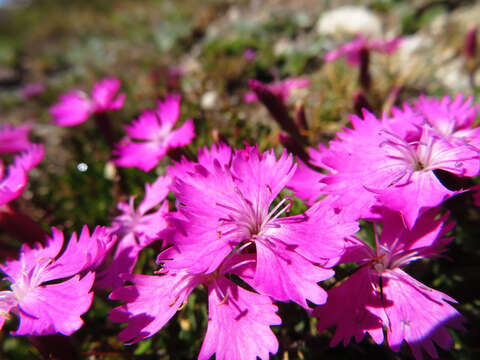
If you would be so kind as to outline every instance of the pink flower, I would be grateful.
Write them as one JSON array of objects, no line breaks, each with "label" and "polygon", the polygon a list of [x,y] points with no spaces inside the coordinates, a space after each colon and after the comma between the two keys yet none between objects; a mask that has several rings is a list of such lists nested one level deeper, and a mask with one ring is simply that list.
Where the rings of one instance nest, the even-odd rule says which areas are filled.
[{"label": "pink flower", "polygon": [[[326,177],[326,174],[312,169],[298,159],[297,168],[295,173],[289,181],[287,187],[291,189],[297,197],[305,201],[305,204],[312,205],[317,201],[320,196],[324,194],[322,190],[326,185],[321,181]],[[311,148],[308,149],[308,154],[310,159],[310,163],[320,168],[327,168],[321,161],[322,153],[326,148],[320,144],[318,150]]]},{"label": "pink flower", "polygon": [[23,98],[26,99],[32,98],[37,96],[41,94],[45,91],[45,85],[42,83],[28,83],[20,89],[20,93]]},{"label": "pink flower", "polygon": [[244,59],[249,62],[253,61],[256,57],[256,51],[250,48],[246,48],[243,54]]},{"label": "pink flower", "polygon": [[90,97],[85,93],[81,91],[73,90],[60,96],[60,101],[51,107],[49,111],[54,120],[54,124],[60,126],[74,126],[85,122],[92,114],[115,110],[122,108],[126,96],[123,92],[117,96],[116,95],[122,85],[119,80],[115,78],[105,78],[95,84]]},{"label": "pink flower", "polygon": [[[281,81],[277,81],[269,84],[260,84],[267,87],[267,89],[273,93],[277,96],[284,102],[288,99],[293,89],[298,89],[305,88],[310,85],[310,79],[291,77],[293,78],[288,78]],[[244,96],[244,101],[248,103],[253,102],[259,101],[254,91],[249,91]],[[255,86],[255,84],[260,82],[254,80],[250,80],[249,83],[250,87]]]},{"label": "pink flower", "polygon": [[440,101],[434,98],[429,98],[423,95],[415,102],[414,111],[422,115],[427,123],[440,135],[448,141],[458,144],[467,143],[480,147],[480,136],[478,127],[473,127],[478,113],[479,105],[472,106],[473,97],[470,97],[464,101],[463,94],[458,94],[452,101],[449,96],[444,96]]},{"label": "pink flower", "polygon": [[[190,118],[180,127],[174,131],[173,128],[178,119],[180,111],[180,95],[168,95],[164,102],[159,101],[157,110],[152,110],[144,111],[137,120],[130,125],[125,127],[128,137],[118,144],[114,152],[116,159],[114,159],[115,164],[122,167],[136,167],[146,172],[152,170],[157,164],[166,154],[169,148],[174,148],[184,146],[190,144],[195,135],[193,122]],[[132,141],[132,139],[144,141],[138,142]]]},{"label": "pink flower", "polygon": [[90,291],[94,280],[94,273],[88,270],[94,269],[101,261],[104,255],[108,238],[102,228],[97,228],[91,237],[85,226],[78,241],[75,232],[72,236],[65,250],[59,256],[64,243],[63,234],[58,230],[52,229],[53,238],[48,238],[45,247],[37,244],[32,248],[25,244],[22,246],[18,260],[7,260],[5,264],[0,266],[1,270],[7,275],[7,280],[11,282],[10,290],[0,291],[0,328],[11,311],[19,317],[19,326],[14,335],[47,335],[57,333],[70,335],[81,327],[83,322],[80,316],[86,312],[90,307],[93,295]]},{"label": "pink flower", "polygon": [[29,147],[30,143],[28,136],[29,132],[31,128],[30,125],[26,124],[16,127],[14,127],[8,124],[0,126],[0,154],[13,153],[25,150]]},{"label": "pink flower", "polygon": [[169,240],[180,250],[174,260],[166,262],[165,269],[187,269],[192,273],[213,273],[236,247],[256,254],[256,267],[251,279],[244,279],[258,292],[280,301],[294,301],[308,309],[307,299],[317,304],[325,302],[325,293],[316,283],[332,276],[333,272],[329,269],[342,253],[344,244],[343,237],[356,232],[357,224],[353,222],[343,222],[340,215],[335,213],[330,205],[322,201],[303,215],[279,218],[290,209],[290,201],[287,197],[272,207],[274,200],[295,172],[291,157],[284,152],[278,161],[273,151],[260,154],[257,148],[248,147],[244,150],[237,150],[232,156],[231,162],[226,164],[214,159],[212,166],[207,167],[200,164],[192,165],[188,170],[174,178],[172,188],[179,205],[178,212],[171,214],[168,220],[174,229]]},{"label": "pink flower", "polygon": [[39,163],[43,159],[44,153],[43,146],[38,144],[30,144],[27,150],[14,157],[14,163],[8,167],[8,172],[4,175],[4,166],[2,161],[0,159],[0,206],[5,204],[17,198],[24,190],[27,184],[28,179],[26,174]]},{"label": "pink flower", "polygon": [[328,150],[324,152],[322,162],[335,171],[323,180],[326,185],[322,190],[337,197],[334,206],[339,208],[349,206],[351,212],[357,212],[358,216],[369,218],[375,217],[371,206],[382,204],[393,210],[400,211],[410,229],[419,215],[426,210],[435,206],[457,193],[446,188],[435,175],[434,170],[440,169],[461,177],[475,176],[479,173],[480,159],[478,150],[467,144],[453,144],[438,136],[432,128],[427,125],[421,127],[415,140],[407,140],[389,130],[390,120],[386,118],[380,122],[372,113],[364,112],[364,120],[355,116],[350,117],[354,128],[338,134],[337,139],[331,142]]},{"label": "pink flower", "polygon": [[127,303],[110,311],[110,319],[115,322],[128,322],[128,326],[119,334],[119,339],[131,343],[139,341],[158,332],[183,305],[194,288],[202,283],[207,288],[209,301],[209,318],[207,332],[198,359],[207,360],[215,354],[217,359],[269,359],[269,353],[277,353],[278,342],[269,326],[281,324],[280,318],[276,315],[277,308],[269,297],[245,290],[224,276],[228,273],[241,274],[244,268],[251,263],[242,256],[232,256],[213,274],[191,274],[184,270],[169,271],[160,276],[138,275],[124,275],[123,279],[134,284],[115,289],[109,297],[114,300],[126,301]]},{"label": "pink flower", "polygon": [[[164,201],[169,191],[168,187],[171,180],[166,177],[160,177],[151,185],[145,184],[145,197],[135,210],[134,206],[134,196],[130,197],[129,203],[121,202],[117,206],[121,213],[113,219],[110,231],[112,235],[118,237],[118,241],[112,241],[109,245],[110,250],[116,244],[115,250],[112,261],[106,268],[97,275],[96,285],[102,288],[106,288],[110,287],[115,288],[123,283],[119,275],[125,273],[131,273],[137,261],[140,251],[154,241],[159,239],[159,234],[167,225],[164,217],[168,212],[168,201]],[[159,210],[152,212],[151,210],[158,206]]]},{"label": "pink flower", "polygon": [[341,57],[345,56],[348,64],[352,66],[359,66],[361,62],[361,52],[366,50],[367,51],[371,50],[386,54],[391,54],[396,51],[401,43],[402,39],[397,37],[390,40],[368,40],[359,34],[355,39],[339,47],[338,49],[327,52],[324,57],[326,62],[331,62]]},{"label": "pink flower", "polygon": [[407,229],[398,213],[387,211],[382,212],[383,229],[380,239],[376,238],[376,251],[361,241],[352,238],[350,247],[346,252],[342,262],[355,262],[361,267],[345,281],[328,292],[328,300],[326,304],[315,309],[314,314],[318,319],[318,327],[320,331],[334,325],[337,329],[330,345],[335,346],[343,339],[346,346],[353,336],[357,342],[362,340],[364,334],[369,333],[377,344],[383,343],[383,328],[386,327],[389,346],[395,351],[399,351],[404,340],[408,343],[416,359],[422,359],[422,347],[431,357],[438,357],[434,343],[445,349],[451,348],[453,342],[445,326],[462,329],[463,316],[447,302],[456,302],[452,298],[417,281],[401,269],[411,262],[439,254],[452,239],[444,237],[452,228],[453,224],[445,222],[447,214],[436,220],[438,209],[433,209],[423,215],[411,230]]}]

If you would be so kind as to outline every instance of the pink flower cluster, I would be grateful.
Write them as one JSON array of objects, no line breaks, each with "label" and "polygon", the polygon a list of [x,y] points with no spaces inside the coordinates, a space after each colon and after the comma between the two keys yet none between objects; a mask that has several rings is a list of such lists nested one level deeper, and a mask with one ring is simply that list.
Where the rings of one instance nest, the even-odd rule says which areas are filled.
[{"label": "pink flower cluster", "polygon": [[[145,186],[145,197],[136,207],[134,196],[117,205],[119,213],[107,228],[97,227],[91,236],[84,227],[79,239],[74,233],[64,249],[63,233],[54,229],[45,244],[23,245],[18,259],[8,259],[1,268],[10,284],[10,290],[0,291],[0,327],[11,312],[21,320],[15,335],[71,334],[82,326],[82,317],[92,302],[92,287],[111,289],[110,299],[124,302],[109,312],[110,321],[127,324],[118,337],[129,345],[154,335],[181,309],[194,289],[202,285],[208,293],[208,325],[198,359],[267,359],[277,352],[279,344],[271,327],[282,324],[274,302],[295,302],[317,318],[319,331],[336,326],[332,343],[359,341],[368,333],[378,345],[386,339],[392,351],[398,351],[405,340],[415,357],[421,360],[423,348],[432,358],[437,356],[435,344],[447,350],[453,343],[447,328],[463,329],[464,318],[452,305],[454,299],[417,281],[403,270],[411,262],[437,256],[446,250],[454,223],[448,220],[448,213],[440,214],[440,204],[464,190],[458,184],[464,178],[478,176],[480,169],[479,129],[474,124],[479,107],[460,95],[454,99],[422,97],[379,118],[365,110],[362,117],[351,115],[352,127],[340,132],[328,145],[309,150],[310,163],[296,161],[286,150],[277,156],[273,150],[261,151],[256,145],[234,150],[224,143],[200,149],[195,160],[182,157],[167,168],[166,175]],[[114,148],[115,163],[120,166],[137,167],[145,171],[153,169],[170,148],[188,145],[194,137],[193,121],[189,120],[173,131],[180,114],[180,95],[169,95],[153,110],[143,112],[126,130],[128,136]],[[28,127],[7,127],[0,129],[0,153],[21,151],[4,176],[4,165],[0,164],[0,205],[12,200],[25,188],[27,172],[43,158],[42,147],[28,142]],[[91,99],[77,93],[66,94],[51,110],[57,124],[74,125],[86,120],[90,114],[122,107],[123,95],[114,98],[121,84],[115,79],[105,79],[94,87]],[[133,274],[140,251],[154,245],[159,251],[156,261],[159,269],[153,274]],[[318,283],[334,277],[334,266],[353,262],[356,270],[347,278],[326,292]],[[359,219],[372,224],[375,236],[374,249],[355,236],[359,228]],[[311,207],[299,214],[288,215],[294,201],[285,194],[288,187]],[[279,98],[287,97],[290,86],[282,85],[278,93]],[[361,46],[380,47],[357,38]],[[175,199],[175,206],[167,200],[170,192]],[[325,173],[315,172],[314,167],[324,169]]]},{"label": "pink flower cluster", "polygon": [[[305,166],[300,166],[288,185],[299,196],[314,204],[319,197],[327,195],[333,207],[340,209],[350,219],[364,219],[372,222],[376,233],[376,243],[374,251],[362,241],[354,237],[348,237],[340,263],[355,263],[359,267],[346,281],[329,291],[327,305],[315,308],[314,315],[319,318],[318,326],[320,330],[336,325],[336,331],[331,345],[335,345],[343,339],[346,346],[352,336],[359,342],[367,332],[377,344],[384,342],[383,329],[387,328],[387,339],[392,350],[399,351],[402,342],[406,340],[417,360],[422,358],[422,347],[431,357],[437,357],[434,343],[447,350],[453,343],[446,326],[462,330],[463,317],[449,304],[456,301],[445,294],[425,286],[404,272],[402,268],[414,261],[439,255],[453,238],[445,237],[455,225],[447,221],[448,213],[439,218],[439,206],[447,199],[464,191],[458,185],[464,177],[478,176],[480,168],[480,154],[478,128],[473,126],[479,106],[472,106],[472,98],[465,100],[461,95],[452,100],[448,96],[439,100],[422,96],[412,105],[406,104],[401,108],[393,108],[391,117],[386,114],[380,119],[365,110],[363,118],[351,115],[352,128],[338,134],[328,147],[320,145],[318,149],[309,149],[313,164],[327,169],[327,174],[316,173]],[[443,172],[451,175],[446,178],[441,176]]]},{"label": "pink flower cluster", "polygon": [[[331,277],[334,273],[332,267],[342,254],[344,246],[344,237],[352,235],[357,229],[356,221],[342,221],[342,214],[337,212],[326,202],[320,203],[303,214],[286,217],[279,217],[289,211],[292,199],[285,198],[272,207],[272,203],[296,170],[292,157],[284,152],[278,160],[272,150],[261,154],[255,146],[235,151],[224,144],[209,149],[205,148],[199,155],[198,162],[192,162],[185,159],[171,167],[168,172],[172,179],[171,189],[178,202],[178,209],[167,216],[169,227],[162,233],[169,246],[158,255],[157,263],[161,266],[160,275],[123,275],[123,279],[134,284],[115,288],[110,298],[127,302],[113,310],[110,317],[112,321],[130,323],[120,334],[120,339],[132,343],[154,334],[162,328],[187,299],[188,295],[201,283],[207,288],[209,299],[209,324],[199,359],[209,359],[215,352],[218,359],[236,358],[254,359],[258,356],[264,359],[277,351],[278,343],[269,326],[281,324],[272,301],[293,301],[309,310],[308,302],[323,304],[326,300],[326,292],[316,284]],[[230,280],[230,276],[237,276],[250,286],[255,292],[238,285]]]}]

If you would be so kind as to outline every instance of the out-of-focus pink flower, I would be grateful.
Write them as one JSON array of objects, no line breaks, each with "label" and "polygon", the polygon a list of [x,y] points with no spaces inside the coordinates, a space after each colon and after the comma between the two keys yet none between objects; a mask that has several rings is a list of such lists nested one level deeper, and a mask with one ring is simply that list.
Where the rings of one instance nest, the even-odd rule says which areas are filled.
[{"label": "out-of-focus pink flower", "polygon": [[464,54],[467,59],[474,59],[476,55],[477,49],[477,27],[472,27],[474,28],[470,29],[465,37],[465,41]]},{"label": "out-of-focus pink flower", "polygon": [[[145,197],[135,210],[134,206],[134,196],[130,197],[129,203],[121,202],[116,206],[122,213],[113,219],[110,231],[112,235],[117,237],[118,240],[110,242],[109,247],[110,249],[115,246],[115,250],[112,261],[104,270],[98,273],[96,282],[96,286],[103,288],[111,287],[115,288],[124,283],[119,274],[127,273],[131,273],[137,261],[140,251],[154,241],[159,239],[159,234],[167,225],[164,215],[168,213],[168,201],[163,202],[169,191],[169,185],[171,180],[167,177],[160,177],[151,185],[145,184]],[[151,212],[156,206],[160,206],[157,211]]]},{"label": "out-of-focus pink flower", "polygon": [[246,48],[243,54],[244,59],[249,62],[254,60],[256,57],[256,51],[250,48]]},{"label": "out-of-focus pink flower", "polygon": [[[120,167],[136,167],[146,172],[152,170],[157,164],[166,154],[169,148],[174,148],[184,146],[190,144],[195,135],[193,121],[192,119],[188,119],[182,126],[175,130],[172,129],[178,120],[180,111],[180,95],[170,95],[165,98],[165,101],[159,101],[157,110],[152,110],[144,111],[137,120],[130,125],[125,127],[128,137],[118,144],[113,153],[116,157],[113,162]],[[140,143],[132,140],[143,140]]]},{"label": "out-of-focus pink flower", "polygon": [[326,304],[315,309],[314,314],[318,319],[318,327],[320,331],[332,326],[337,326],[331,345],[336,345],[343,339],[346,346],[352,337],[359,343],[367,332],[378,345],[384,341],[383,328],[386,327],[389,346],[395,351],[399,351],[404,340],[408,343],[416,359],[422,359],[422,347],[431,357],[438,357],[434,343],[447,350],[454,343],[445,326],[463,330],[462,324],[465,320],[461,314],[448,303],[456,301],[445,294],[428,287],[408,275],[401,269],[413,261],[438,255],[452,239],[444,236],[453,228],[453,223],[445,223],[448,214],[437,219],[438,209],[433,209],[423,215],[411,230],[406,228],[399,213],[382,209],[382,233],[380,239],[376,238],[376,250],[374,251],[359,239],[349,238],[350,243],[341,262],[356,262],[360,268],[343,283],[328,292],[328,300]]},{"label": "out-of-focus pink flower", "polygon": [[28,137],[31,127],[29,124],[25,124],[15,127],[8,124],[0,126],[0,154],[11,153],[17,152],[25,150],[29,147],[30,143]]},{"label": "out-of-focus pink flower", "polygon": [[361,60],[361,51],[370,50],[385,54],[391,54],[396,51],[401,43],[402,39],[398,37],[388,40],[369,40],[360,35],[351,41],[343,45],[342,45],[337,49],[330,51],[325,54],[324,59],[327,63],[333,61],[341,57],[345,56],[348,64],[352,66],[360,66]]},{"label": "out-of-focus pink flower", "polygon": [[78,241],[75,232],[72,236],[65,250],[59,255],[63,247],[64,241],[63,235],[58,229],[52,228],[52,238],[48,238],[45,247],[37,244],[32,248],[25,244],[22,246],[18,260],[7,260],[5,264],[0,266],[1,270],[7,275],[7,280],[11,282],[10,290],[0,291],[0,327],[3,327],[4,322],[10,312],[15,313],[19,318],[19,326],[14,335],[31,335],[38,336],[59,333],[66,335],[70,335],[81,327],[84,321],[79,317],[88,310],[94,294],[90,292],[94,279],[94,273],[90,271],[100,263],[104,255],[108,238],[102,228],[97,228],[91,237],[85,226]]},{"label": "out-of-focus pink flower", "polygon": [[51,107],[49,111],[53,119],[54,124],[60,126],[74,126],[82,123],[86,121],[88,117],[95,113],[100,113],[113,110],[117,110],[123,107],[124,102],[126,95],[123,93],[117,95],[121,85],[120,81],[116,78],[105,78],[94,85],[91,96],[81,91],[73,90],[60,96],[60,101]]},{"label": "out-of-focus pink flower", "polygon": [[45,90],[45,85],[42,83],[28,83],[20,89],[20,95],[25,99],[27,99],[35,97],[38,95],[42,94]]},{"label": "out-of-focus pink flower", "polygon": [[2,161],[0,159],[0,206],[5,204],[17,198],[24,190],[27,184],[27,173],[43,159],[44,153],[43,146],[38,144],[30,144],[26,151],[25,151],[14,157],[14,163],[8,167],[7,174],[5,174],[5,169]]},{"label": "out-of-focus pink flower", "polygon": [[[293,90],[307,87],[311,84],[309,79],[291,77],[293,78],[288,78],[281,81],[277,81],[269,84],[263,84],[265,87],[277,96],[284,102],[287,100]],[[254,91],[249,91],[244,96],[244,101],[248,103],[253,102],[259,101],[257,96]],[[255,84],[259,81],[254,80],[250,80],[250,87]]]}]

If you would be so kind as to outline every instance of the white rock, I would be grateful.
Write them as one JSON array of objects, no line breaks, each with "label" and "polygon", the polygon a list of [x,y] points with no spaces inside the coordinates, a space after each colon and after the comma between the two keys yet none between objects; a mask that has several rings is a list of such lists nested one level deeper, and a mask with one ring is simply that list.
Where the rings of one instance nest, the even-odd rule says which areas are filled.
[{"label": "white rock", "polygon": [[465,62],[463,58],[459,57],[455,59],[437,69],[436,76],[440,83],[441,83],[450,90],[455,92],[464,91],[469,88],[469,79],[467,74],[465,71]]},{"label": "white rock", "polygon": [[471,29],[474,26],[479,26],[480,10],[480,4],[476,4],[471,6],[460,7],[452,13],[449,17],[449,22],[453,24],[457,24],[461,26],[461,28],[465,29],[466,31]]},{"label": "white rock", "polygon": [[401,44],[397,52],[397,56],[403,60],[401,61],[406,61],[413,56],[426,51],[432,51],[434,44],[430,36],[420,34],[409,36],[403,37]]},{"label": "white rock", "polygon": [[216,91],[213,90],[205,92],[202,96],[201,101],[201,107],[205,110],[210,110],[215,108],[218,101],[218,95]]},{"label": "white rock", "polygon": [[273,51],[275,56],[279,56],[293,53],[295,49],[295,43],[286,39],[280,39],[275,43]]},{"label": "white rock", "polygon": [[105,166],[104,171],[104,177],[109,180],[114,180],[116,176],[117,172],[116,166],[115,166],[113,162],[109,161],[108,161]]},{"label": "white rock", "polygon": [[380,37],[382,34],[382,24],[378,15],[364,7],[360,6],[346,5],[323,13],[317,23],[317,32],[322,35],[335,35],[339,34],[354,35],[359,33],[376,37]]}]

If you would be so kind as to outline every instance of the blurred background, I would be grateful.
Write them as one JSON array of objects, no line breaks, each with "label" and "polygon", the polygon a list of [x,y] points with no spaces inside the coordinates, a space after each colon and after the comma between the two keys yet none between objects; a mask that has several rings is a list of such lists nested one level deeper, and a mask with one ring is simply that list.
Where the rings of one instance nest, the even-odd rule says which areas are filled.
[{"label": "blurred background", "polygon": [[[271,82],[291,77],[302,77],[310,80],[310,87],[293,92],[287,103],[292,112],[299,103],[304,106],[308,127],[307,137],[310,145],[325,143],[349,122],[347,114],[356,112],[355,94],[360,90],[356,70],[342,60],[326,64],[323,55],[360,33],[375,40],[403,36],[402,47],[390,57],[375,53],[371,59],[372,88],[365,96],[373,111],[378,114],[424,93],[430,96],[455,95],[460,92],[479,97],[480,73],[475,72],[478,56],[467,58],[464,51],[466,34],[480,24],[480,2],[463,0],[375,0],[353,1],[315,0],[241,0],[237,1],[199,0],[0,0],[0,124],[32,123],[32,138],[46,146],[46,157],[40,166],[31,172],[29,186],[16,205],[46,228],[57,226],[69,234],[85,225],[108,225],[118,201],[135,194],[142,196],[144,183],[165,172],[168,157],[154,171],[147,173],[134,169],[126,169],[127,186],[120,194],[116,189],[116,170],[111,161],[111,151],[91,121],[71,129],[53,126],[47,109],[57,101],[59,95],[71,89],[90,91],[94,83],[107,76],[118,77],[127,96],[124,108],[112,114],[115,135],[119,138],[124,134],[123,127],[144,109],[155,107],[156,100],[171,92],[183,94],[181,119],[194,118],[197,137],[190,147],[191,151],[213,143],[220,135],[233,146],[258,143],[261,150],[281,147],[278,138],[279,128],[261,104],[247,104],[243,98],[248,89],[248,78]],[[480,357],[480,315],[479,214],[468,195],[460,199],[453,199],[447,206],[459,224],[455,232],[456,239],[446,257],[414,264],[409,270],[421,281],[459,300],[458,309],[468,318],[467,331],[452,333],[456,344],[450,352],[440,350],[440,359],[475,359]],[[93,309],[85,316],[86,325],[72,337],[86,359],[192,359],[198,354],[206,326],[206,295],[200,291],[191,297],[185,309],[157,335],[138,344],[126,347],[115,338],[122,326],[107,321],[108,310],[114,305],[105,294],[97,294]],[[330,349],[331,331],[318,334],[313,320],[295,304],[279,304],[283,325],[275,328],[281,347],[274,359],[411,359],[407,347],[397,355],[384,346],[376,346],[370,340]],[[10,337],[7,333],[16,326],[11,320],[0,334],[0,359],[31,359],[40,356],[26,339]],[[137,270],[146,273],[153,272],[156,250],[149,248],[142,253]],[[18,249],[17,241],[0,232],[0,241],[7,246]]]}]

